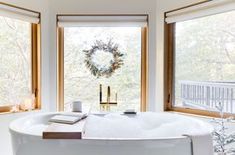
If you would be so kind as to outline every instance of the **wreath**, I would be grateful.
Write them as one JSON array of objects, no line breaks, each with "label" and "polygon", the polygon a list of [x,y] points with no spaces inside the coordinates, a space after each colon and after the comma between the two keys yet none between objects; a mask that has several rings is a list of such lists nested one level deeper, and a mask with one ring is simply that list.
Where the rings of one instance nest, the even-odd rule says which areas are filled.
[{"label": "wreath", "polygon": [[[118,69],[124,64],[122,59],[123,55],[120,51],[119,53],[119,49],[118,45],[113,43],[112,40],[109,40],[108,43],[104,43],[104,42],[100,40],[96,40],[94,44],[94,45],[91,46],[91,49],[87,50],[83,50],[83,51],[85,54],[85,60],[84,60],[86,67],[90,70],[91,74],[98,78],[103,76],[107,78],[112,76],[114,72]],[[112,54],[112,58],[109,62],[108,66],[102,66],[98,63],[100,62],[94,62],[94,58],[95,54],[102,54],[97,52],[105,52],[107,55],[107,53]]]}]

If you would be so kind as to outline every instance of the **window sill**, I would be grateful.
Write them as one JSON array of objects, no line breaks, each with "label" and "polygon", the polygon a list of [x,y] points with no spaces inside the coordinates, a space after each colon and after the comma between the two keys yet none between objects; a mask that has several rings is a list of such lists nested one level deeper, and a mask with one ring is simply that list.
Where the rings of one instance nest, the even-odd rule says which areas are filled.
[{"label": "window sill", "polygon": [[[166,110],[165,112],[178,114],[191,117],[202,119],[207,120],[211,120],[215,118],[220,118],[219,114],[216,112],[208,112],[208,114],[206,115],[200,114],[202,113],[193,113],[177,110]],[[234,117],[234,115],[228,114],[223,115],[226,117],[224,118],[233,117]],[[231,122],[231,123],[235,123],[235,119],[234,118]],[[213,113],[212,115],[210,114]],[[187,110],[186,108],[185,110]]]},{"label": "window sill", "polygon": [[34,109],[32,110],[26,110],[28,111],[21,110],[13,112],[12,111],[8,111],[0,112],[0,115],[6,115],[13,114],[24,113],[37,112],[41,111],[41,109]]},{"label": "window sill", "polygon": [[2,105],[4,106],[0,106],[0,113],[2,113],[9,112],[13,107],[13,105]]},{"label": "window sill", "polygon": [[164,111],[168,113],[173,113],[182,115],[187,116],[200,118],[207,119],[212,119],[216,117],[210,116],[201,115],[197,114],[189,113],[182,112],[171,110],[167,111]]},{"label": "window sill", "polygon": [[[195,109],[188,108],[178,107],[172,107],[167,109],[164,111],[169,111],[182,113],[192,115],[200,116],[205,117],[216,118],[220,117],[220,116],[219,112],[214,111],[210,111]],[[225,113],[224,116],[224,117],[228,117],[235,116],[234,114]]]}]

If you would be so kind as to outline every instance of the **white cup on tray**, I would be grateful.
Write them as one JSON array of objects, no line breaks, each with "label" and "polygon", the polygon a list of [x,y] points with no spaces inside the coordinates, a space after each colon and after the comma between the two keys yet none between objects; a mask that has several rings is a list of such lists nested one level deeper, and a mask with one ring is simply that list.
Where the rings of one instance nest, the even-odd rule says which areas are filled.
[{"label": "white cup on tray", "polygon": [[82,112],[82,102],[80,101],[73,101],[71,106],[72,108],[72,112]]}]

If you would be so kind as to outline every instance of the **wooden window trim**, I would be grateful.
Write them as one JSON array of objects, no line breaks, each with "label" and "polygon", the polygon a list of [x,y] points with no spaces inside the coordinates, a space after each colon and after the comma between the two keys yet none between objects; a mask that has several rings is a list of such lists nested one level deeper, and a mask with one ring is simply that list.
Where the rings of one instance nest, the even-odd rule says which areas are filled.
[{"label": "wooden window trim", "polygon": [[[57,87],[57,111],[64,111],[64,28],[60,27],[59,28],[57,23]],[[148,26],[146,27],[141,28],[141,102],[140,109],[141,111],[145,111],[147,110],[148,96],[147,98],[148,92],[148,45]],[[57,22],[58,20],[58,16],[62,16],[61,15],[57,15]],[[71,14],[74,16],[79,16],[81,15],[77,15]],[[132,16],[130,15],[125,15],[128,16]],[[98,15],[96,14],[96,16],[100,16]],[[147,19],[148,21],[148,16]]]},{"label": "wooden window trim", "polygon": [[144,112],[145,111],[147,111],[147,107],[148,99],[147,94],[148,96],[148,62],[147,64],[148,60],[148,27],[143,27],[145,28],[141,28],[141,105],[140,110]]},{"label": "wooden window trim", "polygon": [[32,93],[35,94],[35,109],[41,109],[41,25],[39,24],[31,24],[31,28],[32,32],[31,34],[32,46],[32,82]]},{"label": "wooden window trim", "polygon": [[[180,107],[175,107],[173,106],[174,92],[174,63],[175,57],[174,59],[175,49],[175,23],[167,24],[165,21],[164,26],[164,71],[165,69],[164,76],[164,111],[168,111],[185,113],[212,117],[220,117],[220,116],[219,112],[203,110],[196,109],[185,107],[186,108]],[[166,18],[166,14],[170,12],[179,10],[183,9],[210,1],[211,0],[208,0],[193,4],[183,7],[166,12],[165,11],[165,16],[164,21]],[[225,117],[235,116],[235,114],[225,113],[224,116]]]},{"label": "wooden window trim", "polygon": [[[31,61],[32,83],[32,94],[35,94],[35,110],[37,110],[41,109],[41,25],[39,21],[39,24],[31,24]],[[4,114],[11,113],[12,105],[5,105],[0,107],[0,114]],[[24,8],[1,2],[0,3],[1,4],[2,4],[16,8],[32,12],[40,14],[39,15],[39,19],[41,19],[40,16],[41,16],[40,12],[38,12]],[[24,112],[22,111],[16,111],[19,112]]]},{"label": "wooden window trim", "polygon": [[57,48],[58,46],[57,52],[58,50],[57,55],[58,53],[57,60],[58,63],[57,68],[57,84],[58,88],[57,93],[57,111],[64,111],[64,28],[58,27],[57,28]]}]

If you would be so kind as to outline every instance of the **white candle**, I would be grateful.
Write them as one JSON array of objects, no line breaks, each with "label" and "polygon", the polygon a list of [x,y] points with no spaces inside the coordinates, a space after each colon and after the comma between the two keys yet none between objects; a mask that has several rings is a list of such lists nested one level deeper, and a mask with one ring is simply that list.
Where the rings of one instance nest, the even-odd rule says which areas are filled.
[{"label": "white candle", "polygon": [[22,110],[26,110],[24,111],[29,110],[35,109],[34,108],[34,96],[33,95],[30,97],[25,98],[21,104],[20,105],[20,109]]}]

